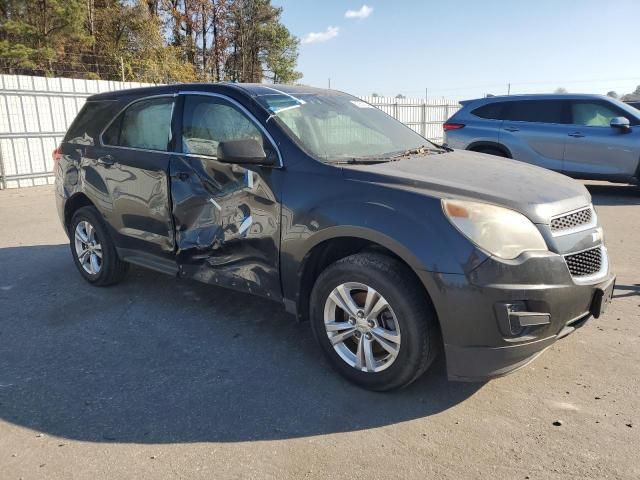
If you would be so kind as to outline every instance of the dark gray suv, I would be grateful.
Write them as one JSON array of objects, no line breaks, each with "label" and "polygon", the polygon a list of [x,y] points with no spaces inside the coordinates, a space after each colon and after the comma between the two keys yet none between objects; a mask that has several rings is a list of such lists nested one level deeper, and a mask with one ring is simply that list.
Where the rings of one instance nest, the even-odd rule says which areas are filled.
[{"label": "dark gray suv", "polygon": [[615,288],[602,233],[588,191],[580,183],[553,172],[505,159],[438,147],[378,109],[347,94],[304,87],[230,84],[191,84],[102,93],[89,98],[54,155],[58,212],[78,271],[91,285],[106,286],[123,280],[129,264],[262,296],[280,303],[300,320],[309,320],[322,351],[341,374],[367,388],[381,391],[404,386],[421,376],[443,346],[450,378],[482,379],[504,374],[529,362],[549,346],[604,310]]},{"label": "dark gray suv", "polygon": [[515,159],[563,173],[576,178],[638,183],[640,176],[640,111],[626,104],[606,96],[592,95],[522,95],[485,98],[460,102],[463,107],[444,124],[446,142],[451,148],[476,151]]}]

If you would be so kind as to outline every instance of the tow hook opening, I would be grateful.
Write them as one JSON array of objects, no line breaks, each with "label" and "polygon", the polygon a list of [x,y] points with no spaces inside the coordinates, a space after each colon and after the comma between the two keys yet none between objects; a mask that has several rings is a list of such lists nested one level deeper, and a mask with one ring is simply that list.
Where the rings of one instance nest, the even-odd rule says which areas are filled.
[{"label": "tow hook opening", "polygon": [[500,329],[503,335],[510,338],[523,336],[527,336],[537,327],[547,325],[551,323],[550,314],[545,312],[538,312],[529,310],[525,301],[516,301],[507,303],[498,303],[495,305],[496,315]]}]

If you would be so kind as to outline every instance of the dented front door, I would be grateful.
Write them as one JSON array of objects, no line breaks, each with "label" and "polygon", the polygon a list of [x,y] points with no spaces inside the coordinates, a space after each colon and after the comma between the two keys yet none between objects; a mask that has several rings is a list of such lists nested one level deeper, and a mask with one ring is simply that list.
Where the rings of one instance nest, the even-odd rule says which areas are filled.
[{"label": "dented front door", "polygon": [[[244,166],[219,162],[215,157],[217,143],[248,135],[264,134],[246,111],[232,101],[217,96],[187,95],[179,104],[183,111],[182,132],[179,148],[183,153],[173,157],[170,166],[172,205],[176,236],[176,255],[181,275],[205,282],[247,291],[271,298],[281,299],[279,272],[280,205],[273,178],[280,173],[272,167]],[[244,122],[253,122],[251,127]]]}]

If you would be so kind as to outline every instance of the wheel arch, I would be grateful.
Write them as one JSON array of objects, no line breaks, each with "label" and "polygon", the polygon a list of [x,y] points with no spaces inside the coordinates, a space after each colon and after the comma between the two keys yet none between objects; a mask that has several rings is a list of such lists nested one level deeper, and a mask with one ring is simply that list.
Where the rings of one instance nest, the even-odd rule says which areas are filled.
[{"label": "wheel arch", "polygon": [[498,142],[490,141],[486,141],[477,141],[470,144],[466,147],[466,150],[473,151],[478,151],[484,148],[490,148],[498,150],[504,153],[507,158],[513,158],[512,154],[509,148],[502,144]]},{"label": "wheel arch", "polygon": [[309,320],[310,302],[311,292],[320,273],[331,264],[347,256],[363,252],[377,252],[393,258],[405,265],[423,288],[426,300],[435,308],[428,288],[419,272],[419,260],[410,251],[395,240],[383,234],[360,227],[334,227],[317,236],[301,262],[296,279],[297,283],[297,292],[294,309],[299,322]]},{"label": "wheel arch", "polygon": [[64,212],[64,222],[65,228],[68,232],[74,213],[79,209],[87,206],[91,206],[95,207],[95,204],[91,201],[87,195],[81,192],[73,194],[65,203]]}]

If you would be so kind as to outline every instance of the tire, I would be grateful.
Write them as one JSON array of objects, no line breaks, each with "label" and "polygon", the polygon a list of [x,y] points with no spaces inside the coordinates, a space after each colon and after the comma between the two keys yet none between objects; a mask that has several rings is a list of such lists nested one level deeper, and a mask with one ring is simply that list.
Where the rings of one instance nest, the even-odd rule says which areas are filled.
[{"label": "tire", "polygon": [[507,154],[503,151],[497,148],[489,147],[482,147],[475,150],[473,150],[479,153],[483,153],[496,156],[505,158],[509,158]]},{"label": "tire", "polygon": [[[441,341],[435,312],[426,293],[411,270],[399,261],[380,253],[361,253],[344,258],[327,267],[318,277],[311,294],[311,323],[314,336],[332,366],[347,379],[364,388],[376,391],[387,391],[407,386],[423,374],[431,364],[436,356]],[[356,306],[363,307],[357,312],[358,318],[349,315],[334,299],[338,298],[338,294],[347,293]],[[398,347],[387,350],[380,341],[381,337],[395,340],[387,346]],[[368,306],[368,291],[361,287],[373,289],[372,300]],[[379,305],[384,305],[385,300],[389,307],[376,313]],[[394,359],[390,351],[398,352]],[[371,353],[359,356],[360,351]]]},{"label": "tire", "polygon": [[[97,286],[106,286],[118,283],[125,277],[129,265],[118,257],[115,247],[103,219],[95,207],[87,206],[77,210],[72,218],[69,232],[71,253],[78,271],[91,284]],[[82,262],[80,256],[84,257]]]}]

